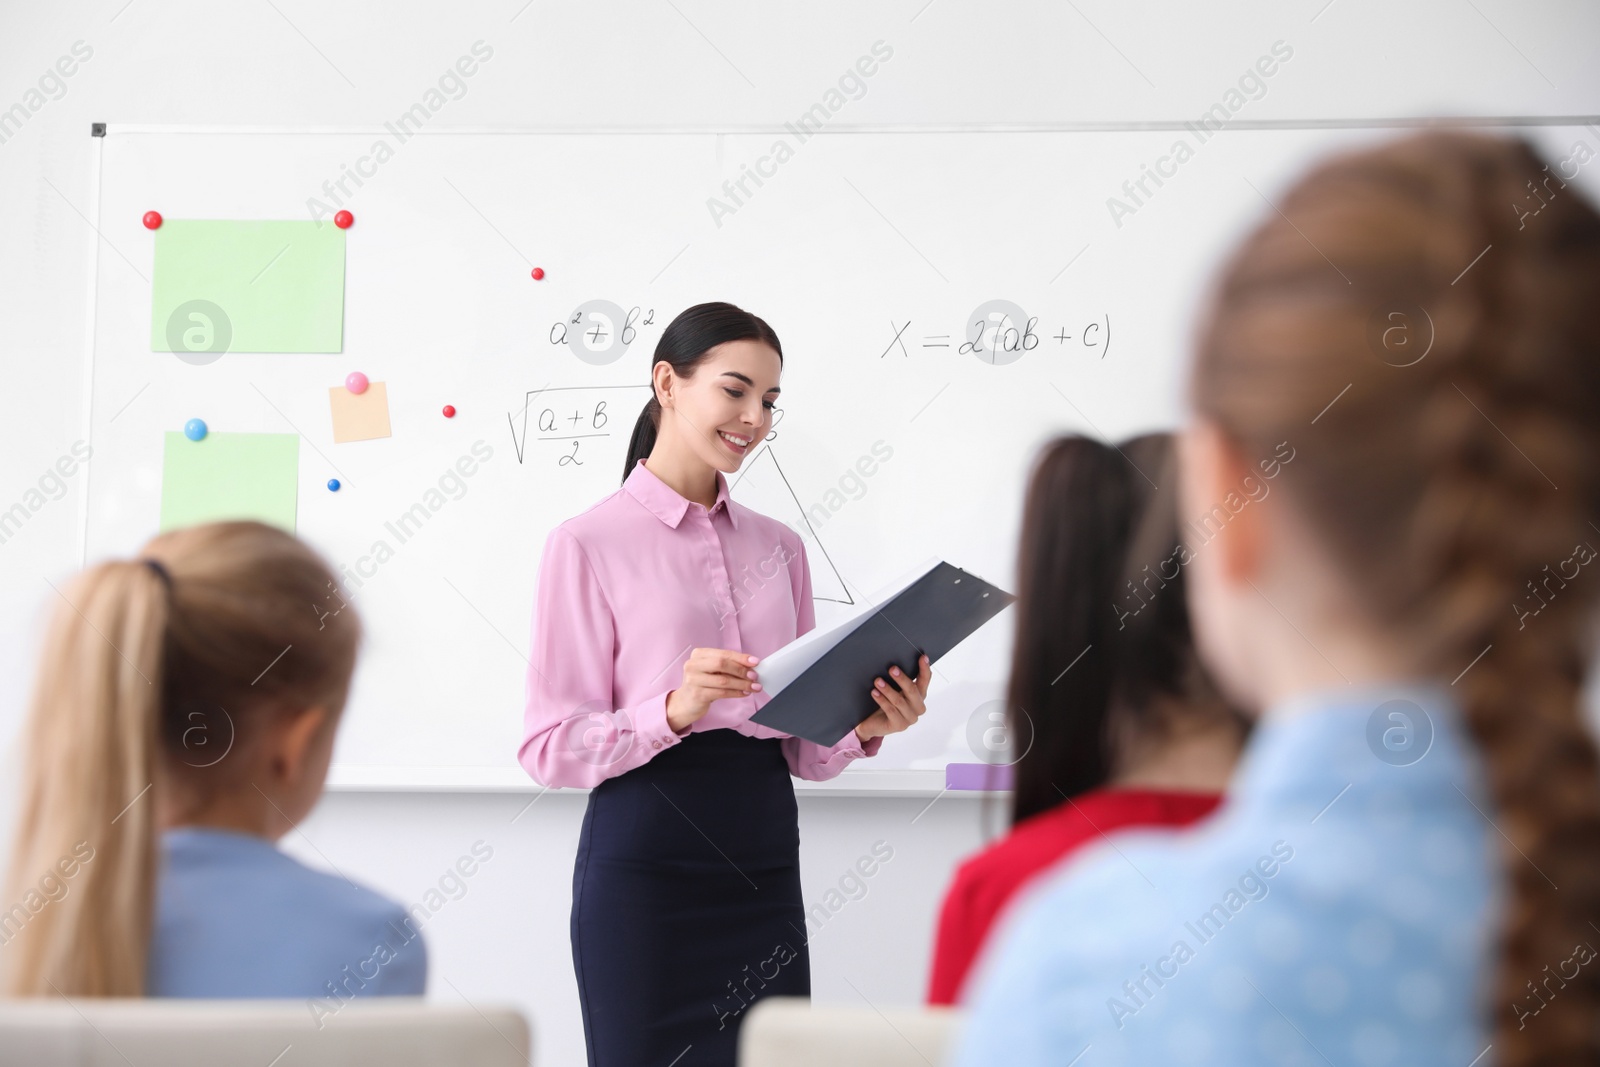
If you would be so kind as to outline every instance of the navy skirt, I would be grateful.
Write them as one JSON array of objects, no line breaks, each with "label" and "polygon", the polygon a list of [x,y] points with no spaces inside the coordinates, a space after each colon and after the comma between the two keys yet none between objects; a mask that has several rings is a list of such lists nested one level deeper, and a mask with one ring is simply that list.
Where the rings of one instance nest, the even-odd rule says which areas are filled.
[{"label": "navy skirt", "polygon": [[606,780],[590,791],[574,867],[571,939],[590,1067],[735,1067],[738,1027],[756,999],[769,995],[810,995],[809,957],[799,873],[797,803],[779,739],[754,739],[725,728],[693,733],[629,772]]}]

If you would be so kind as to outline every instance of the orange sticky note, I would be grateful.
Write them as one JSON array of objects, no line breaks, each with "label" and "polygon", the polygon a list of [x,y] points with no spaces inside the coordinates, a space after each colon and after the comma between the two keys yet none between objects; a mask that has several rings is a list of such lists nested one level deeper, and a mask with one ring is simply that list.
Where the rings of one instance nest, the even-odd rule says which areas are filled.
[{"label": "orange sticky note", "polygon": [[335,443],[341,443],[390,437],[391,431],[385,382],[370,382],[368,388],[360,395],[352,393],[343,385],[330,387],[329,395]]}]

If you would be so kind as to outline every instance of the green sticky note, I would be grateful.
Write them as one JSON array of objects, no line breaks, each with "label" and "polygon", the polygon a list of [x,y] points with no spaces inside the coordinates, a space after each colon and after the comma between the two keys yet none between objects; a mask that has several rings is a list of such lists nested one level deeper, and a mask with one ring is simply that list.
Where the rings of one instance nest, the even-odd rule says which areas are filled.
[{"label": "green sticky note", "polygon": [[190,362],[209,363],[226,352],[342,352],[345,231],[327,222],[291,220],[165,220],[154,234],[154,271],[151,334],[151,351],[180,353]]},{"label": "green sticky note", "polygon": [[160,522],[160,531],[212,521],[254,518],[294,533],[296,526],[298,471],[298,434],[210,433],[200,441],[189,440],[183,432],[169,431],[165,435]]}]

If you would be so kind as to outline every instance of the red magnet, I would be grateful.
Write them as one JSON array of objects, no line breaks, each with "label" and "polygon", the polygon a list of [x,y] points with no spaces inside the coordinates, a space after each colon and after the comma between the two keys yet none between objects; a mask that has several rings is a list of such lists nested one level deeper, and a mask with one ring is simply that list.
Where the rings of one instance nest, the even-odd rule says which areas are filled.
[{"label": "red magnet", "polygon": [[154,230],[160,227],[163,220],[160,213],[152,210],[145,213],[142,218],[143,225],[148,229]]},{"label": "red magnet", "polygon": [[442,410],[443,415],[447,418],[453,418],[457,411],[453,405],[445,405]]},{"label": "red magnet", "polygon": [[531,275],[534,280],[542,280],[545,275],[544,269],[540,267],[536,267],[531,270]]},{"label": "red magnet", "polygon": [[333,219],[334,223],[338,228],[345,229],[349,228],[353,223],[353,216],[348,210],[340,210],[335,214]]}]

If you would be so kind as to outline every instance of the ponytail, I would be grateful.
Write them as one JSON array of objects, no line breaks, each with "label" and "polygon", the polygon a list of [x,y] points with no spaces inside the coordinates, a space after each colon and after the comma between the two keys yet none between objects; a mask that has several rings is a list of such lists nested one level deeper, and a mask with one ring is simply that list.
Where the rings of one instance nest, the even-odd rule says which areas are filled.
[{"label": "ponytail", "polygon": [[168,618],[167,590],[154,570],[137,562],[110,562],[84,572],[64,590],[48,630],[25,738],[22,803],[0,926],[7,964],[5,990],[8,995],[140,996],[152,924],[156,867],[154,778],[157,724],[163,686],[163,640]]},{"label": "ponytail", "polygon": [[628,449],[623,478],[624,483],[637,465],[639,460],[648,458],[654,447],[658,435],[661,407],[652,387],[652,395],[637,418]]},{"label": "ponytail", "polygon": [[1104,783],[1111,771],[1105,724],[1112,682],[1112,659],[1107,653],[1107,624],[1113,620],[1114,585],[1128,537],[1132,504],[1126,465],[1112,448],[1084,436],[1068,434],[1049,443],[1036,461],[1025,498],[1018,561],[1016,619],[1006,707],[1006,732],[1016,761],[1010,807],[1012,824],[1062,803],[1063,798]]}]

